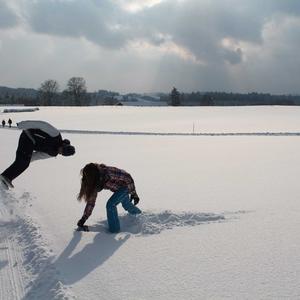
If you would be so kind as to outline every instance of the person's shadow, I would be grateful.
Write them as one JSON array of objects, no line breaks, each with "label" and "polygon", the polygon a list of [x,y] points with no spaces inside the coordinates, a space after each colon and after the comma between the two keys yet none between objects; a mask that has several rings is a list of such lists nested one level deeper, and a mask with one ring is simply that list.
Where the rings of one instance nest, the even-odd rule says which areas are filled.
[{"label": "person's shadow", "polygon": [[[38,270],[39,275],[34,281],[23,299],[55,299],[61,286],[68,285],[72,285],[100,266],[115,253],[122,244],[126,242],[130,236],[129,233],[123,236],[119,234],[104,234],[102,231],[95,235],[93,242],[88,244],[80,251],[72,255],[72,253],[79,243],[83,234],[90,234],[81,232],[75,231],[71,240],[64,250],[56,260],[49,259],[48,263],[46,262],[43,270]],[[57,278],[63,278],[62,282]]]},{"label": "person's shadow", "polygon": [[102,265],[105,261],[111,257],[118,248],[122,246],[122,244],[126,242],[131,235],[127,234],[121,237],[120,235],[98,233],[94,238],[93,242],[86,245],[84,247],[81,251],[76,253],[77,254],[72,255],[73,250],[75,249],[79,242],[83,233],[81,232],[74,232],[73,238],[69,243],[65,249],[55,262],[56,267],[58,270],[62,270],[65,283],[69,285],[74,283],[78,281],[84,277],[92,271]]},{"label": "person's shadow", "polygon": [[[107,221],[103,220],[92,226],[89,226],[91,232],[74,232],[72,238],[66,247],[56,260],[52,257],[47,258],[45,262],[45,257],[35,258],[35,265],[38,266],[38,259],[43,260],[42,264],[42,268],[38,267],[34,270],[38,275],[29,288],[28,292],[23,299],[38,299],[56,299],[58,295],[66,286],[71,285],[79,281],[100,266],[112,256],[132,235],[142,237],[150,236],[154,234],[160,234],[162,231],[169,230],[179,227],[190,227],[213,222],[223,222],[226,220],[224,214],[185,212],[178,213],[170,211],[155,212],[146,212],[138,216],[124,215],[119,216],[121,227],[123,232],[119,234],[115,234],[107,233]],[[96,233],[92,242],[85,245],[82,249],[77,252],[76,251],[83,234],[94,234]]]}]

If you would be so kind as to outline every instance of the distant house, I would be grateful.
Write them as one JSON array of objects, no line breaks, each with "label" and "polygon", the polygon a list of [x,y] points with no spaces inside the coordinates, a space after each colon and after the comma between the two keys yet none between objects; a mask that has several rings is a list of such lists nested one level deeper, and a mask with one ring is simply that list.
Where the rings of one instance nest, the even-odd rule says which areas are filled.
[{"label": "distant house", "polygon": [[118,100],[120,102],[124,101],[124,97],[121,95],[117,95],[119,96],[114,96],[114,99]]}]

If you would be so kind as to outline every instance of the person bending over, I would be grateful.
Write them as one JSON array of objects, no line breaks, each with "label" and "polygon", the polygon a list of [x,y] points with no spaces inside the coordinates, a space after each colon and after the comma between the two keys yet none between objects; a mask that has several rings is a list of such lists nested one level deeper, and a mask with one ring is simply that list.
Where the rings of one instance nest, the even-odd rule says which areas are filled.
[{"label": "person bending over", "polygon": [[118,168],[96,163],[88,163],[81,171],[81,187],[77,198],[80,202],[83,198],[86,203],[85,209],[82,218],[78,221],[77,225],[80,230],[88,231],[88,226],[83,225],[92,213],[98,193],[104,189],[112,191],[113,195],[108,200],[106,206],[107,218],[109,230],[112,233],[116,233],[120,231],[120,226],[117,209],[117,205],[121,203],[124,209],[133,215],[140,214],[141,210],[136,206],[139,202],[139,198],[136,191],[134,181],[130,174],[123,170]]},{"label": "person bending over", "polygon": [[71,145],[69,140],[63,139],[59,131],[54,127],[45,121],[28,120],[17,123],[17,127],[22,130],[17,148],[15,161],[0,175],[0,180],[6,189],[13,188],[12,181],[25,171],[31,162],[35,160],[55,157],[59,154],[66,156],[75,155],[75,148]]}]

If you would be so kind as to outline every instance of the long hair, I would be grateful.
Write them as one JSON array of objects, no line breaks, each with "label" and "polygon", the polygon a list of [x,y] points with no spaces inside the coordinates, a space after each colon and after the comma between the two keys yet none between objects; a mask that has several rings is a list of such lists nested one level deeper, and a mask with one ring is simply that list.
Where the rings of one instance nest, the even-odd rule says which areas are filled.
[{"label": "long hair", "polygon": [[97,185],[99,181],[100,177],[100,173],[97,166],[93,163],[88,163],[80,172],[81,176],[82,174],[81,182],[81,186],[80,191],[77,197],[77,200],[81,202],[82,198],[86,201],[88,200],[97,189]]}]

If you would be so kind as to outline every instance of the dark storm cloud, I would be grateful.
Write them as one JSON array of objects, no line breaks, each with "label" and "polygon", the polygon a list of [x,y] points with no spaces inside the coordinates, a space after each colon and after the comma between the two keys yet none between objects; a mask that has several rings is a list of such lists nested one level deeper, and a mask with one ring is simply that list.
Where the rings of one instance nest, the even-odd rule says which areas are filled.
[{"label": "dark storm cloud", "polygon": [[0,28],[8,28],[13,27],[18,24],[18,19],[16,15],[12,9],[6,4],[4,0],[2,1],[0,0]]},{"label": "dark storm cloud", "polygon": [[118,2],[111,0],[64,0],[54,0],[50,1],[40,1],[32,2],[28,11],[28,22],[36,32],[62,36],[77,37],[83,37],[103,47],[118,48],[125,46],[131,41],[138,40],[145,40],[154,45],[159,46],[168,40],[188,50],[201,61],[219,63],[226,61],[235,65],[242,61],[243,49],[233,48],[225,48],[221,41],[226,38],[258,44],[262,42],[262,32],[265,22],[277,13],[298,14],[300,10],[300,2],[292,0],[276,1],[266,0],[262,2],[257,0],[247,1],[230,0],[226,1],[217,0],[213,1],[189,0],[182,1],[172,0],[166,0],[152,7],[133,13],[126,11],[116,4]]},{"label": "dark storm cloud", "polygon": [[[207,63],[217,63],[228,62],[232,64],[236,64],[242,62],[243,52],[242,48],[233,46],[230,48],[226,47],[221,43],[225,39],[230,39],[239,42],[246,42],[256,45],[261,45],[264,43],[263,36],[265,25],[278,15],[295,16],[300,16],[300,2],[292,0],[277,0],[279,1],[267,0],[263,1],[257,0],[248,1],[232,0],[216,0],[212,1],[206,0],[190,0],[182,1],[168,0],[147,10],[142,11],[137,17],[139,21],[139,26],[144,29],[145,36],[159,32],[171,37],[172,41],[188,50],[195,55],[198,59]],[[290,32],[289,34],[297,39],[297,33]]]},{"label": "dark storm cloud", "polygon": [[124,28],[124,24],[120,24],[118,20],[122,18],[120,11],[117,6],[110,1],[93,1],[89,0],[83,1],[79,0],[75,1],[61,1],[56,0],[52,1],[40,1],[32,3],[28,8],[28,21],[34,31],[47,34],[54,35],[72,37],[84,37],[93,42],[105,47],[118,48],[123,45],[127,41],[126,31]]},{"label": "dark storm cloud", "polygon": [[218,1],[214,1],[213,4],[207,2],[195,1],[190,0],[181,2],[167,1],[150,9],[143,11],[138,17],[139,22],[139,27],[144,29],[144,32],[154,34],[159,32],[166,36],[170,36],[173,42],[187,49],[202,61],[219,63],[225,61],[237,63],[241,60],[242,49],[225,49],[222,45],[222,39],[229,38],[257,43],[261,43],[261,34],[264,21],[262,17],[250,14],[247,10],[228,5],[229,2],[225,5]]}]

